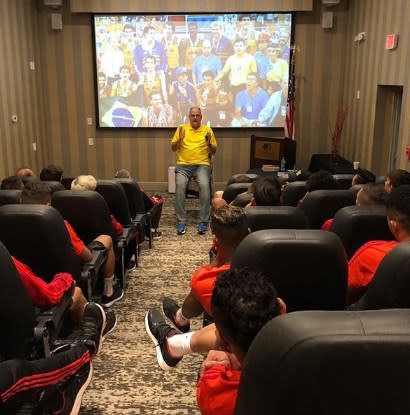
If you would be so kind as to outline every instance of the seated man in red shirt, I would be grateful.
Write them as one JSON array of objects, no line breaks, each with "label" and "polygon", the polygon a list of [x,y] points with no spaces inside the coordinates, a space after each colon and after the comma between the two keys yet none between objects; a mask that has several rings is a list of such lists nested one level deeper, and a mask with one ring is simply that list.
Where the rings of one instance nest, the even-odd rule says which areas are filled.
[{"label": "seated man in red shirt", "polygon": [[215,257],[211,263],[203,265],[195,271],[191,278],[191,289],[180,308],[175,301],[170,298],[165,297],[163,300],[163,310],[166,316],[173,322],[176,327],[183,332],[188,332],[190,328],[190,319],[199,316],[204,312],[211,316],[211,307],[210,307],[212,292],[218,275],[230,268],[230,262],[234,252],[239,244],[249,233],[249,228],[245,213],[242,208],[226,205],[216,210],[211,217],[210,227],[212,232],[213,245],[217,253]]},{"label": "seated man in red shirt", "polygon": [[357,301],[364,293],[372,280],[377,269],[384,256],[399,243],[410,240],[410,185],[403,185],[392,189],[390,193],[386,196],[386,211],[389,228],[397,241],[370,241],[358,249],[349,262],[348,283],[348,293],[347,304],[349,305]]},{"label": "seated man in red shirt", "polygon": [[[105,247],[108,253],[107,259],[102,269],[104,280],[103,294],[101,300],[101,304],[105,307],[109,307],[122,298],[124,294],[123,289],[114,284],[115,276],[114,277],[115,259],[112,240],[109,235],[99,235],[87,247],[78,236],[70,224],[64,220],[65,225],[70,237],[73,248],[76,254],[84,262],[91,260],[92,256],[91,250],[96,247]],[[47,182],[30,182],[26,184],[21,196],[21,203],[26,204],[36,204],[51,205],[51,190]]]},{"label": "seated man in red shirt", "polygon": [[197,386],[197,401],[202,415],[230,415],[234,413],[242,366],[248,350],[255,337],[264,325],[273,318],[286,312],[286,307],[284,303],[279,297],[271,281],[262,274],[246,269],[228,271],[221,275],[216,282],[212,297],[212,308],[218,341],[221,350],[211,350],[201,367],[199,380]]}]

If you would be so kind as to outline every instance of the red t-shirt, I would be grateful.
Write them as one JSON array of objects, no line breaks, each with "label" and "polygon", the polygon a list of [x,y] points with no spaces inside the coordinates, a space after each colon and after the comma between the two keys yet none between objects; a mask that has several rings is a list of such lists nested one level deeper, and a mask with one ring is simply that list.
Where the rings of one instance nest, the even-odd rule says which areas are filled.
[{"label": "red t-shirt", "polygon": [[321,230],[325,231],[329,231],[329,230],[332,225],[334,221],[334,220],[332,217],[331,219],[327,219],[323,224],[322,223]]},{"label": "red t-shirt", "polygon": [[213,267],[207,264],[202,266],[196,271],[191,278],[191,289],[195,296],[202,306],[204,310],[208,315],[212,315],[211,310],[211,300],[212,294],[217,276],[221,273],[230,270],[230,264],[225,264],[219,267]]},{"label": "red t-shirt", "polygon": [[46,310],[58,304],[65,293],[69,289],[76,283],[69,273],[60,273],[56,274],[51,282],[47,283],[36,275],[34,273],[28,266],[12,257],[14,264],[32,302],[34,306],[39,308],[42,310]]},{"label": "red t-shirt", "polygon": [[363,294],[372,280],[377,269],[380,263],[387,253],[396,246],[398,245],[398,241],[382,241],[378,240],[368,242],[359,248],[352,257],[349,262],[348,277],[348,305],[349,305],[357,301]]},{"label": "red t-shirt", "polygon": [[237,370],[233,370],[223,365],[218,365],[206,370],[201,377],[198,382],[196,390],[197,401],[201,414],[202,415],[231,415],[234,413],[239,385],[240,381],[241,371]]},{"label": "red t-shirt", "polygon": [[76,255],[80,256],[83,251],[85,247],[85,245],[81,239],[80,239],[71,225],[65,220],[64,219],[64,223],[69,234],[72,246]]}]

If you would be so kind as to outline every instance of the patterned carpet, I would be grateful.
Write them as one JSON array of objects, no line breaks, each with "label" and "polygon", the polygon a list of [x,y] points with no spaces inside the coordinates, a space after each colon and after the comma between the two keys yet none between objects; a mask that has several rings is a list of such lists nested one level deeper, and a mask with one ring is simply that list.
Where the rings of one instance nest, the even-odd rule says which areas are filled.
[{"label": "patterned carpet", "polygon": [[[154,346],[144,329],[144,317],[147,310],[152,307],[161,308],[161,298],[166,295],[172,297],[181,302],[188,291],[190,276],[197,267],[209,260],[207,252],[210,246],[210,233],[203,236],[197,235],[197,223],[199,212],[198,199],[187,199],[187,233],[182,236],[176,235],[176,225],[173,204],[175,195],[163,194],[165,201],[160,226],[162,238],[154,243],[153,249],[144,246],[140,259],[140,266],[128,276],[126,294],[122,300],[113,306],[119,318],[117,328],[105,341],[102,354],[94,360],[94,378],[84,397],[80,414],[131,415],[199,414],[195,397],[195,387],[198,370],[203,357],[197,355],[187,356],[173,371],[165,372],[158,367]],[[192,324],[194,329],[202,326],[199,319]]]}]

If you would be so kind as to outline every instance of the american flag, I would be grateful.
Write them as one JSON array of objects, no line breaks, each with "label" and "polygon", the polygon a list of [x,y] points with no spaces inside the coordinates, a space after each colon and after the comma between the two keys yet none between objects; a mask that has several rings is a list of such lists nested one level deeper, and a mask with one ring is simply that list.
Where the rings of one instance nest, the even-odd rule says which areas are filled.
[{"label": "american flag", "polygon": [[285,137],[295,140],[295,114],[296,110],[295,101],[295,46],[292,46],[291,49],[290,70],[288,88],[287,106],[286,110],[285,123]]}]

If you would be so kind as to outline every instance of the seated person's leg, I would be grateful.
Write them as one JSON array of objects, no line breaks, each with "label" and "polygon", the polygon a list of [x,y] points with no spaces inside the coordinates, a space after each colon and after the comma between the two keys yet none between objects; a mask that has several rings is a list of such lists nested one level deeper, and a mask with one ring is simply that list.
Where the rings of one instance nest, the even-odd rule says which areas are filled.
[{"label": "seated person's leg", "polygon": [[208,223],[210,219],[210,202],[211,204],[210,195],[211,197],[210,188],[210,184],[211,168],[206,165],[201,165],[196,169],[195,176],[199,186],[200,198],[200,223]]},{"label": "seated person's leg", "polygon": [[200,316],[204,311],[202,306],[195,296],[191,290],[190,292],[186,297],[181,308],[173,299],[166,297],[163,300],[163,309],[164,313],[173,323],[177,328],[183,332],[188,332],[190,329],[190,319],[196,317]]},{"label": "seated person's leg", "polygon": [[77,287],[74,287],[74,291],[72,297],[72,304],[70,310],[73,321],[78,322],[80,321],[84,311],[84,307],[86,306],[87,302],[87,301],[82,292],[81,288]]},{"label": "seated person's leg", "polygon": [[175,169],[176,194],[175,197],[175,213],[179,224],[186,224],[185,199],[185,195],[187,184],[189,180],[192,176],[192,172],[189,166],[185,167],[177,166]]},{"label": "seated person's leg", "polygon": [[[44,391],[40,401],[41,409],[47,412],[52,409],[59,413],[70,413],[75,404],[79,404],[86,387],[91,380],[92,372],[91,359],[100,351],[102,343],[102,334],[106,324],[104,311],[98,304],[89,303],[84,311],[82,327],[76,345],[47,358],[31,361],[16,359],[0,362],[0,414],[6,413],[15,414],[15,411],[9,412],[14,408],[25,402],[33,401],[33,398],[40,397],[40,391]],[[65,393],[66,388],[70,388],[70,393]],[[53,386],[59,384],[58,389]],[[65,396],[72,399],[64,399]],[[52,396],[52,400],[48,399]]]},{"label": "seated person's leg", "polygon": [[91,245],[97,242],[103,245],[107,250],[107,260],[103,266],[102,271],[104,279],[104,283],[103,294],[101,300],[101,304],[105,307],[109,307],[122,298],[124,293],[122,288],[118,286],[114,286],[115,274],[114,276],[115,262],[115,256],[113,247],[112,238],[108,235],[101,235],[94,239]]},{"label": "seated person's leg", "polygon": [[160,366],[163,370],[169,370],[176,366],[184,355],[192,353],[205,353],[212,349],[217,348],[217,338],[215,330],[215,325],[211,324],[195,332],[181,333],[177,330],[167,324],[159,311],[152,309],[146,314],[145,321],[145,325],[147,333],[156,345],[157,359]]}]

